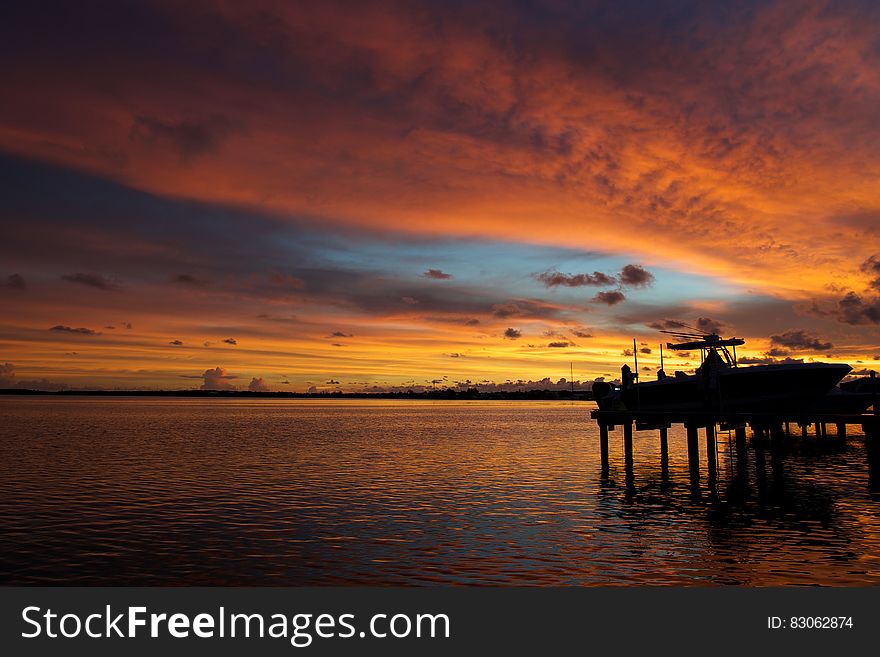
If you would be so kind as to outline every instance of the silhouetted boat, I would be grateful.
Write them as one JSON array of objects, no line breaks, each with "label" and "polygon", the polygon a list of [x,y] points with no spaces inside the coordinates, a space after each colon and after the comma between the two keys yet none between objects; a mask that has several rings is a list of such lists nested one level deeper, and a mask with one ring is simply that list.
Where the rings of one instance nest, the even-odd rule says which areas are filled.
[{"label": "silhouetted boat", "polygon": [[622,384],[618,385],[602,382],[593,385],[593,396],[601,410],[768,412],[772,411],[806,409],[820,402],[851,369],[850,365],[822,363],[782,363],[739,367],[736,361],[735,348],[746,342],[739,338],[722,339],[718,334],[700,335],[672,332],[674,336],[691,340],[676,344],[668,343],[667,348],[675,350],[700,350],[703,355],[701,364],[692,375],[680,372],[669,378],[661,368],[655,381],[639,382],[627,365],[622,368]]}]

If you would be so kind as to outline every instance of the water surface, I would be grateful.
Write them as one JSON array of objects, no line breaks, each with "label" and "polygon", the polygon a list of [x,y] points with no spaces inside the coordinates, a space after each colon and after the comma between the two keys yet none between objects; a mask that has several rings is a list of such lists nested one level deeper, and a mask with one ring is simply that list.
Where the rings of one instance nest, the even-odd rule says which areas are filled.
[{"label": "water surface", "polygon": [[704,469],[695,487],[688,474],[684,433],[671,429],[669,467],[662,469],[656,432],[636,432],[634,467],[630,477],[624,470],[620,432],[611,435],[611,468],[604,474],[600,466],[597,430],[589,419],[590,403],[483,401],[284,400],[57,397],[0,397],[0,584],[280,585],[341,584],[388,585],[465,584],[498,585],[862,585],[880,583],[880,484],[867,459],[862,436],[851,437],[844,450],[811,438],[776,456],[752,448],[742,459],[720,433],[718,479],[710,483]]}]

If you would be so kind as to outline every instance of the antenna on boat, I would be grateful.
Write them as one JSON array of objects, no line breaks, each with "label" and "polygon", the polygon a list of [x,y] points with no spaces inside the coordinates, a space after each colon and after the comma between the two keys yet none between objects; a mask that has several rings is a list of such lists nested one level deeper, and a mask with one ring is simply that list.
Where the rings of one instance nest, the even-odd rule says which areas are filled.
[{"label": "antenna on boat", "polygon": [[664,369],[663,346],[662,341],[659,346],[660,348],[660,369],[664,371]]},{"label": "antenna on boat", "polygon": [[[633,338],[633,353],[635,369],[634,372],[634,382],[638,383],[639,379],[638,358],[637,354],[638,352],[637,347],[636,340],[637,339]],[[639,409],[640,407],[640,386],[636,385],[634,387],[635,392],[636,404],[636,408]]]},{"label": "antenna on boat", "polygon": [[637,381],[639,377],[638,360],[637,353],[636,338],[633,338],[633,346],[634,366],[635,364],[634,371],[634,376]]},{"label": "antenna on boat", "polygon": [[572,398],[574,393],[573,372],[573,362],[570,361],[570,388],[572,396]]}]

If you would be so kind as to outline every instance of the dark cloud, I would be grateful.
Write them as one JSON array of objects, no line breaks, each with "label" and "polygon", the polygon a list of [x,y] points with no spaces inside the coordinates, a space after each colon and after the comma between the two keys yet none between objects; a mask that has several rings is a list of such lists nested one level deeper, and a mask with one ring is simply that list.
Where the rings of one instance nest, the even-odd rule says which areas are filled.
[{"label": "dark cloud", "polygon": [[651,328],[658,330],[673,330],[686,328],[686,324],[680,321],[671,319],[665,319],[658,321],[650,322],[645,325]]},{"label": "dark cloud", "polygon": [[839,321],[851,325],[859,325],[876,324],[880,323],[880,297],[864,297],[852,291],[851,291],[838,301],[836,309],[834,313]]},{"label": "dark cloud", "polygon": [[452,353],[444,354],[446,356],[452,358],[460,358],[465,357],[465,354],[454,352]]},{"label": "dark cloud", "polygon": [[20,274],[14,273],[7,276],[6,280],[0,286],[1,287],[18,290],[25,290],[27,286],[24,278]]},{"label": "dark cloud", "polygon": [[505,318],[524,314],[524,313],[520,306],[514,303],[509,303],[505,304],[495,304],[492,308],[492,315],[498,318]]},{"label": "dark cloud", "polygon": [[624,293],[619,291],[605,291],[597,293],[593,298],[592,302],[601,303],[611,306],[615,305],[624,301],[626,297]]},{"label": "dark cloud", "polygon": [[590,338],[594,337],[592,333],[585,329],[571,329],[571,333],[577,337],[582,338]]},{"label": "dark cloud", "polygon": [[727,326],[724,322],[706,317],[698,317],[695,323],[696,328],[707,333],[720,334],[726,330]]},{"label": "dark cloud", "polygon": [[440,280],[445,280],[452,279],[453,276],[438,269],[430,269],[423,273],[423,277]]},{"label": "dark cloud", "polygon": [[463,323],[467,326],[475,326],[480,324],[480,320],[475,318],[471,318],[467,320]]},{"label": "dark cloud", "polygon": [[348,338],[354,337],[353,334],[340,331],[335,331],[331,333],[329,337]]},{"label": "dark cloud", "polygon": [[510,317],[523,317],[544,318],[554,316],[560,311],[560,307],[537,300],[521,299],[504,303],[493,304],[491,308],[493,317],[504,319]]},{"label": "dark cloud", "polygon": [[625,265],[619,274],[620,284],[633,287],[645,287],[651,285],[655,280],[654,275],[639,265],[631,264]]},{"label": "dark cloud", "polygon": [[234,388],[229,382],[237,377],[228,373],[226,369],[218,366],[213,369],[206,370],[201,376],[203,383],[201,387],[202,390],[226,390]]},{"label": "dark cloud", "polygon": [[172,276],[169,282],[175,284],[198,287],[203,287],[207,285],[207,281],[195,277],[189,274],[179,274]]},{"label": "dark cloud", "polygon": [[181,346],[184,344],[182,340],[177,339],[169,342],[169,345],[177,346]]},{"label": "dark cloud", "polygon": [[523,333],[519,330],[514,328],[507,328],[504,333],[504,337],[510,339],[517,339],[521,337]]},{"label": "dark cloud", "polygon": [[123,322],[122,324],[126,329],[131,330],[133,327],[132,323],[128,322]]},{"label": "dark cloud", "polygon": [[248,390],[251,392],[269,392],[269,387],[265,380],[261,377],[253,377],[248,385]]},{"label": "dark cloud", "polygon": [[551,348],[564,348],[576,346],[574,343],[567,341],[557,341],[553,342],[549,342],[547,346]]},{"label": "dark cloud", "polygon": [[56,325],[48,329],[52,331],[63,332],[86,335],[99,335],[99,333],[91,329],[82,327],[78,328],[74,328],[69,326],[63,325]]},{"label": "dark cloud", "polygon": [[776,347],[774,347],[765,352],[766,356],[777,358],[778,357],[784,357],[789,356],[791,352],[788,349]]},{"label": "dark cloud", "polygon": [[411,296],[404,296],[400,298],[402,302],[408,305],[415,305],[419,304],[419,300]]},{"label": "dark cloud", "polygon": [[648,347],[643,347],[639,348],[639,353],[646,354],[650,354],[652,353],[652,349]]},{"label": "dark cloud", "polygon": [[861,266],[861,271],[875,277],[870,282],[871,287],[878,292],[880,292],[880,258],[876,255],[871,255]]},{"label": "dark cloud", "polygon": [[230,345],[237,345],[237,340],[233,338],[227,338],[222,341],[222,342]]},{"label": "dark cloud", "polygon": [[598,271],[591,274],[564,274],[554,270],[549,270],[544,272],[532,275],[535,279],[541,282],[548,287],[564,286],[569,287],[594,286],[608,286],[615,285],[618,281],[613,277]]},{"label": "dark cloud", "polygon": [[89,273],[73,273],[60,276],[62,280],[87,286],[103,290],[112,290],[118,288],[118,284],[112,280],[99,274]]},{"label": "dark cloud", "polygon": [[346,347],[346,345],[341,343],[332,343],[332,345],[330,346],[337,347]]},{"label": "dark cloud", "polygon": [[825,351],[834,348],[831,342],[822,340],[803,329],[792,329],[786,331],[781,334],[771,335],[770,338],[772,344],[785,349],[800,350]]},{"label": "dark cloud", "polygon": [[337,385],[341,382],[340,381],[332,379],[329,380],[325,382],[325,385]]},{"label": "dark cloud", "polygon": [[214,116],[204,119],[165,120],[147,116],[135,116],[130,135],[133,140],[148,144],[170,147],[184,163],[206,154],[217,152],[224,141],[233,135],[242,131],[242,127],[240,123],[221,116]]}]

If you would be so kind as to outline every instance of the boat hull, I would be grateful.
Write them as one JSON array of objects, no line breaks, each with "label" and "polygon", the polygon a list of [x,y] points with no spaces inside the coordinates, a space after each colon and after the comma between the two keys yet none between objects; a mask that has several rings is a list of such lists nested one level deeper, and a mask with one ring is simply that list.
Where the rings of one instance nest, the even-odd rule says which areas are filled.
[{"label": "boat hull", "polygon": [[682,411],[775,412],[783,410],[808,410],[828,394],[851,369],[848,365],[818,363],[756,366],[718,370],[708,375],[699,374],[636,384],[628,389],[613,393],[619,397],[613,405],[623,405],[627,410]]}]

